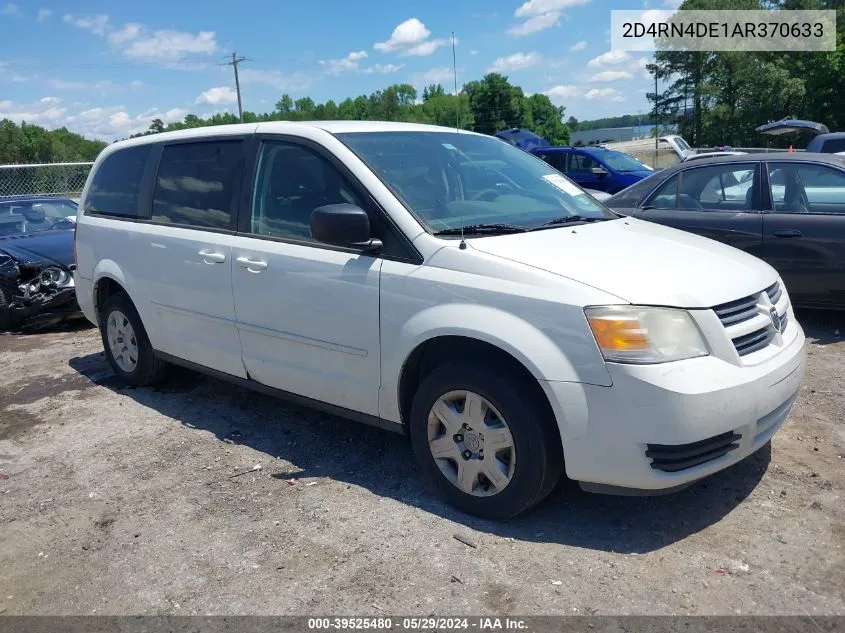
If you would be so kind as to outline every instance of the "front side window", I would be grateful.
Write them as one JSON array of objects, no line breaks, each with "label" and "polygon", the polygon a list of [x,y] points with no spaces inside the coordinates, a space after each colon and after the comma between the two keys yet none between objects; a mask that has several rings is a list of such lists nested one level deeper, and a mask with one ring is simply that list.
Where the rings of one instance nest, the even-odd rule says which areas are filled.
[{"label": "front side window", "polygon": [[307,148],[294,144],[282,142],[267,142],[262,145],[253,195],[250,232],[259,235],[307,241],[313,241],[310,228],[311,213],[315,208],[326,205],[348,203],[364,208],[364,204],[347,179],[323,157]]},{"label": "front side window", "polygon": [[568,172],[576,174],[590,174],[593,167],[600,167],[600,164],[593,158],[585,154],[577,153],[570,154],[570,159]]},{"label": "front side window", "polygon": [[540,159],[491,137],[453,132],[385,132],[336,133],[339,139],[358,155],[429,231],[436,233],[471,225],[497,223],[532,228],[563,217],[578,216],[597,220],[614,219],[618,217]]},{"label": "front side window", "polygon": [[646,206],[649,208],[660,209],[672,209],[676,208],[679,176],[676,174],[664,182],[654,193],[651,199]]},{"label": "front side window", "polygon": [[775,211],[785,213],[845,214],[845,173],[829,166],[794,163],[772,163],[768,165],[770,190]]},{"label": "front side window", "polygon": [[115,151],[104,159],[94,174],[84,202],[84,213],[137,218],[139,214],[138,203],[140,188],[146,163],[151,149],[151,145],[141,145]]},{"label": "front side window", "polygon": [[567,154],[562,152],[554,152],[540,155],[543,160],[548,164],[558,171],[564,173],[566,172],[566,162]]},{"label": "front side window", "polygon": [[238,176],[243,142],[239,140],[227,140],[177,144],[164,147],[159,165],[154,189],[152,218],[155,222],[214,229],[231,229],[234,185]]}]

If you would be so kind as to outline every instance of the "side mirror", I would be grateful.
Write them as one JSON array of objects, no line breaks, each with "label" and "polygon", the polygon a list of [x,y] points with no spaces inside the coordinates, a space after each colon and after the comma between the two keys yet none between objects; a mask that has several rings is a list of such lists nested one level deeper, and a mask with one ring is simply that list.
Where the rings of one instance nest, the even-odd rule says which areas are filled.
[{"label": "side mirror", "polygon": [[366,252],[379,249],[383,246],[380,240],[371,238],[369,218],[366,212],[358,206],[346,203],[318,207],[312,211],[310,223],[312,237],[319,242],[342,247],[359,248]]},{"label": "side mirror", "polygon": [[608,171],[604,168],[600,166],[595,166],[597,167],[592,167],[590,171],[594,175],[601,177],[608,175]]}]

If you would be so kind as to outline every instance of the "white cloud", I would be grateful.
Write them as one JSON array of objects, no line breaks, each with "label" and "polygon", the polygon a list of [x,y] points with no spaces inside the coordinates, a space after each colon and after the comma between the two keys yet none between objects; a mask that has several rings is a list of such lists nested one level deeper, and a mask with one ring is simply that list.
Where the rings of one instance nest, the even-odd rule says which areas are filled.
[{"label": "white cloud", "polygon": [[584,95],[584,100],[616,101],[614,102],[624,101],[624,99],[615,88],[601,88],[603,89],[594,88],[587,91]]},{"label": "white cloud", "polygon": [[471,56],[474,56],[478,54],[478,51],[476,50],[471,50],[470,53]]},{"label": "white cloud", "polygon": [[145,86],[144,82],[143,82],[139,80],[133,80],[129,86],[133,89],[137,89],[141,88]]},{"label": "white cloud", "polygon": [[412,74],[411,81],[412,85],[419,86],[426,86],[432,84],[446,84],[453,85],[454,75],[452,68],[446,66],[429,69],[428,71]]},{"label": "white cloud", "polygon": [[230,87],[226,86],[215,87],[208,90],[199,95],[195,101],[198,105],[202,103],[214,105],[224,103],[233,103],[237,101],[237,92]]},{"label": "white cloud", "polygon": [[559,24],[560,14],[556,12],[551,12],[541,15],[532,17],[520,24],[510,27],[507,31],[508,34],[516,37],[524,36],[550,28]]},{"label": "white cloud", "polygon": [[15,16],[20,17],[22,14],[20,8],[17,4],[11,3],[5,3],[0,10],[0,14],[4,15]]},{"label": "white cloud", "polygon": [[387,41],[374,43],[374,49],[384,52],[394,52],[420,43],[424,41],[429,37],[431,33],[424,25],[421,21],[416,18],[410,18],[396,27]]},{"label": "white cloud", "polygon": [[450,39],[428,39],[432,32],[417,18],[411,18],[395,27],[389,39],[383,42],[376,42],[373,47],[379,51],[387,53],[393,52],[408,56],[426,56],[430,55],[439,48],[450,43]]},{"label": "white cloud", "polygon": [[587,4],[591,0],[529,0],[518,7],[514,13],[515,17],[523,17],[543,14],[554,11],[561,11],[566,8],[574,6]]},{"label": "white cloud", "polygon": [[53,79],[49,81],[50,86],[58,90],[80,90],[85,89],[88,85],[86,82],[58,79]]},{"label": "white cloud", "polygon": [[550,28],[559,24],[559,20],[563,15],[563,9],[574,6],[586,4],[591,0],[528,0],[514,11],[514,17],[525,18],[523,23],[510,27],[507,32],[511,35],[516,37],[523,36]]},{"label": "white cloud", "polygon": [[187,32],[171,30],[158,30],[151,33],[142,32],[132,39],[126,41],[123,50],[124,55],[130,58],[138,60],[166,62],[174,62],[186,55],[207,55],[215,53],[218,49],[214,31],[201,31],[195,34]]},{"label": "white cloud", "polygon": [[591,76],[588,81],[591,83],[607,83],[624,80],[633,79],[634,75],[627,71],[621,70],[607,70]]},{"label": "white cloud", "polygon": [[616,65],[628,62],[632,59],[626,51],[609,51],[590,60],[586,65],[590,68],[600,68],[602,67]]},{"label": "white cloud", "polygon": [[351,52],[342,59],[320,60],[319,64],[327,68],[328,74],[337,75],[346,72],[353,72],[359,70],[360,62],[367,57],[366,51],[359,51]]},{"label": "white cloud", "polygon": [[52,10],[45,8],[40,8],[37,13],[36,18],[37,23],[43,23],[52,16],[53,12]]},{"label": "white cloud", "polygon": [[102,14],[80,17],[76,17],[71,14],[65,14],[62,19],[64,22],[85,30],[100,36],[104,35],[109,25],[109,19],[108,15]]},{"label": "white cloud", "polygon": [[395,65],[395,64],[376,64],[373,66],[362,70],[362,72],[369,74],[373,73],[388,74],[395,73],[404,68],[404,64]]},{"label": "white cloud", "polygon": [[309,88],[314,82],[313,78],[302,73],[284,74],[276,70],[269,70],[249,68],[245,68],[239,71],[241,85],[258,84],[266,85],[283,92],[301,92]]},{"label": "white cloud", "polygon": [[573,85],[557,85],[543,92],[543,94],[547,95],[551,101],[557,105],[564,105],[566,101],[578,97],[580,93],[579,89]]},{"label": "white cloud", "polygon": [[55,105],[61,102],[62,101],[60,98],[52,96],[48,96],[41,99],[40,98],[40,103],[50,105]]},{"label": "white cloud", "polygon": [[110,43],[117,46],[124,44],[136,38],[140,35],[143,28],[143,25],[135,23],[126,23],[122,29],[110,33],[108,38]]},{"label": "white cloud", "polygon": [[17,122],[35,123],[49,127],[56,127],[67,109],[57,107],[57,103],[41,101],[33,103],[20,105],[16,104],[9,100],[0,101],[0,120],[7,119]]},{"label": "white cloud", "polygon": [[107,15],[99,14],[91,16],[78,17],[68,14],[63,16],[63,21],[100,36],[108,36],[109,43],[120,51],[127,57],[135,60],[159,63],[171,67],[185,67],[186,63],[183,58],[190,55],[209,55],[219,51],[214,31],[200,31],[196,33],[166,29],[150,31],[143,24],[128,23],[118,30],[112,26]]},{"label": "white cloud", "polygon": [[586,41],[580,41],[569,47],[569,52],[576,52],[584,50],[587,48],[588,44]]},{"label": "white cloud", "polygon": [[500,57],[494,60],[487,72],[511,72],[537,65],[542,61],[542,55],[537,52],[533,52],[525,53],[519,52],[506,57]]},{"label": "white cloud", "polygon": [[161,119],[165,124],[183,120],[190,111],[182,108],[174,108],[164,111],[154,108],[133,116],[123,104],[118,106],[89,108],[74,115],[65,117],[55,124],[64,125],[73,131],[89,137],[110,141],[147,130],[153,119]]}]

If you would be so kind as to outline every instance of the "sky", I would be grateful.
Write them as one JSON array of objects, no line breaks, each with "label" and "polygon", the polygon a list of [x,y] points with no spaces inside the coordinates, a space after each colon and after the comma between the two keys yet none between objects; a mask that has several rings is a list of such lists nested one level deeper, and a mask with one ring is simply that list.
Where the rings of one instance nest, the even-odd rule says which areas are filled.
[{"label": "sky", "polygon": [[453,92],[451,33],[455,33],[458,86],[491,71],[501,72],[528,94],[545,93],[569,115],[583,120],[650,110],[645,95],[654,87],[644,68],[651,54],[611,51],[609,35],[611,9],[675,8],[680,0],[384,0],[291,2],[284,0],[251,0],[248,4],[226,0],[205,0],[202,4],[159,0],[140,2],[37,0],[0,1],[0,118],[68,129],[95,138],[112,141],[146,129],[154,117],[169,122],[182,120],[188,112],[204,117],[216,112],[238,112],[232,68],[226,63],[233,53],[247,58],[239,67],[244,110],[270,112],[282,94],[337,102],[406,81],[420,90],[429,83],[440,83]]}]

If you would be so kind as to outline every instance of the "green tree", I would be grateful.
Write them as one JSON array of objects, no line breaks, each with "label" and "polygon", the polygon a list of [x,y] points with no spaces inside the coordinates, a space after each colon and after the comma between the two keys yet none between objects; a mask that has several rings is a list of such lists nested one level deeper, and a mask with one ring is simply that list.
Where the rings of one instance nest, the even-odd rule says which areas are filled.
[{"label": "green tree", "polygon": [[468,95],[471,109],[473,115],[475,130],[482,133],[491,134],[506,128],[519,126],[523,120],[523,112],[521,105],[524,95],[521,89],[510,84],[506,76],[496,73],[489,73],[479,81],[472,81],[464,85],[464,92]]}]

